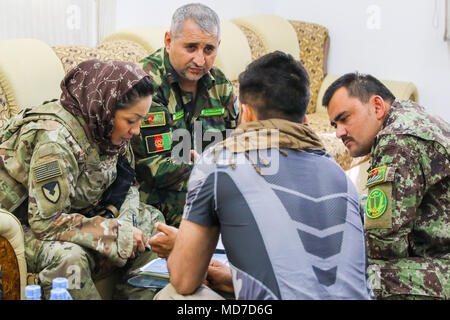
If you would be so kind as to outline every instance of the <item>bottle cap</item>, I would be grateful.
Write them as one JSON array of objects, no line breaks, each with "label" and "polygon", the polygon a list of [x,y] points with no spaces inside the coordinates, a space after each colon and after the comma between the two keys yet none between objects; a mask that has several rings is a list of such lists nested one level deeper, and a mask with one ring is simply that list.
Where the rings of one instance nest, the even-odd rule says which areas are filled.
[{"label": "bottle cap", "polygon": [[68,289],[68,281],[67,279],[62,277],[57,277],[59,278],[54,278],[52,282],[52,287],[53,289],[57,288]]},{"label": "bottle cap", "polygon": [[61,288],[55,288],[57,289],[52,289],[50,295],[50,300],[67,300],[66,290]]}]

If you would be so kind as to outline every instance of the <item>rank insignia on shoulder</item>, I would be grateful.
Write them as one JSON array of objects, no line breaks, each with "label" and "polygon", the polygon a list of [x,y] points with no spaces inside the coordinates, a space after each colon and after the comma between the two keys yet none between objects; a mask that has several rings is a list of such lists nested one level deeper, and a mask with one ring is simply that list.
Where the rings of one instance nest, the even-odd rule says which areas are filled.
[{"label": "rank insignia on shoulder", "polygon": [[218,108],[214,109],[203,109],[200,115],[200,116],[207,117],[205,116],[210,116],[223,115],[225,111],[225,108]]},{"label": "rank insignia on shoulder", "polygon": [[170,132],[166,132],[168,133],[164,133],[151,136],[147,136],[145,137],[147,152],[149,154],[161,152],[172,149],[171,148],[171,136]]},{"label": "rank insignia on shoulder", "polygon": [[63,174],[62,173],[58,160],[52,160],[52,161],[45,163],[39,165],[33,168],[33,172],[35,180],[38,183],[48,179],[54,178],[59,176]]},{"label": "rank insignia on shoulder", "polygon": [[45,198],[52,203],[56,204],[58,202],[61,195],[61,191],[60,186],[58,181],[54,181],[46,184],[42,186],[42,191]]},{"label": "rank insignia on shoulder", "polygon": [[165,126],[166,124],[165,114],[163,111],[161,112],[148,113],[146,117],[142,120],[141,119],[140,127],[143,128],[154,127],[161,126]]},{"label": "rank insignia on shoulder", "polygon": [[369,172],[367,181],[366,186],[370,186],[377,183],[384,182],[386,179],[386,174],[387,168],[386,166],[382,166],[374,169]]},{"label": "rank insignia on shoulder", "polygon": [[376,189],[372,190],[369,195],[367,199],[366,206],[366,213],[367,217],[371,219],[375,219],[381,217],[386,210],[387,206],[387,198],[385,193],[380,189],[376,188]]}]

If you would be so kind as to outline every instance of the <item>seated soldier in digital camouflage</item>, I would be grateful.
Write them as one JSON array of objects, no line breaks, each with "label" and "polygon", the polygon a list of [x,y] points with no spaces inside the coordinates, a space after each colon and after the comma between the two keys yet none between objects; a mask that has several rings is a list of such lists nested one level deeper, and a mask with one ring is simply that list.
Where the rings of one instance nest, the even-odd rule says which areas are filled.
[{"label": "seated soldier in digital camouflage", "polygon": [[422,107],[410,101],[400,101],[377,79],[369,75],[351,73],[343,76],[334,82],[326,91],[323,100],[323,105],[327,107],[331,123],[336,129],[336,136],[342,139],[353,157],[357,157],[371,154],[371,160],[367,182],[368,196],[365,206],[365,224],[369,263],[369,273],[376,296],[380,299],[450,299],[450,126],[446,121],[430,114]]},{"label": "seated soldier in digital camouflage", "polygon": [[[192,169],[191,158],[201,153],[208,145],[224,139],[227,129],[234,129],[236,125],[235,97],[232,84],[219,69],[213,66],[220,44],[220,20],[216,13],[208,7],[201,4],[187,4],[177,9],[173,15],[170,31],[165,34],[165,46],[143,60],[143,68],[151,77],[156,88],[150,111],[141,124],[141,134],[132,141],[137,160],[136,165],[137,176],[140,183],[140,200],[159,208],[164,215],[168,225],[178,227],[182,215],[185,202],[188,178]],[[207,130],[213,138],[203,138]],[[180,138],[179,133],[184,135]]]},{"label": "seated soldier in digital camouflage", "polygon": [[134,180],[134,160],[129,138],[139,133],[140,120],[148,113],[154,88],[147,74],[134,64],[118,61],[89,60],[82,63],[69,72],[61,83],[62,94],[60,100],[25,109],[10,120],[0,133],[0,210],[6,210],[17,216],[23,224],[25,232],[25,254],[28,272],[38,274],[44,297],[48,300],[54,277],[66,277],[69,281],[69,291],[73,299],[102,299],[92,279],[112,272],[119,273],[120,280],[113,297],[123,299],[151,299],[155,293],[154,289],[141,289],[132,287],[126,283],[132,272],[157,256],[154,252],[145,251],[146,241],[157,232],[154,227],[155,222],[164,222],[163,216],[157,209],[139,202],[138,190]]}]

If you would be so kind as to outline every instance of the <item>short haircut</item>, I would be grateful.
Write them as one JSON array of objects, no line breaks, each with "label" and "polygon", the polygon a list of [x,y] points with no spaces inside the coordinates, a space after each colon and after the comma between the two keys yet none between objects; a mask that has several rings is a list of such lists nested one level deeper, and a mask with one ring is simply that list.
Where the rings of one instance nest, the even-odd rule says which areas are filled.
[{"label": "short haircut", "polygon": [[239,75],[239,99],[242,103],[251,105],[254,109],[259,119],[280,118],[290,119],[301,122],[306,112],[310,97],[310,82],[308,74],[306,70],[300,61],[296,60],[290,55],[276,50],[275,52],[264,55],[247,66],[246,70]]},{"label": "short haircut", "polygon": [[322,100],[322,106],[328,107],[329,103],[336,91],[342,87],[345,87],[348,91],[349,96],[358,98],[362,103],[367,103],[374,94],[380,96],[391,104],[395,99],[395,97],[392,93],[386,86],[373,76],[366,74],[361,74],[356,72],[354,73],[348,73],[342,76],[331,84],[326,91]]},{"label": "short haircut", "polygon": [[138,82],[119,99],[116,104],[115,110],[122,110],[130,108],[140,99],[154,94],[154,87],[149,77],[145,76]]},{"label": "short haircut", "polygon": [[191,19],[205,32],[212,34],[217,36],[218,40],[220,40],[221,27],[220,26],[220,20],[216,12],[210,8],[202,4],[198,3],[190,3],[192,4],[187,4],[177,9],[174,13],[172,19],[170,30],[171,33],[174,38],[178,38],[182,36],[182,32],[183,24],[186,20]]}]

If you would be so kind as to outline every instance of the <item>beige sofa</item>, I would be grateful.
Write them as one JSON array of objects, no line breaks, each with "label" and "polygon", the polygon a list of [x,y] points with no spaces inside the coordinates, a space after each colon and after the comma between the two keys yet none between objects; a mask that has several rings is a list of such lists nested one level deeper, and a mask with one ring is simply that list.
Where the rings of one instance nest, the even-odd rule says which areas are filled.
[{"label": "beige sofa", "polygon": [[[116,59],[137,62],[163,45],[163,37],[167,27],[144,27],[117,31],[106,38],[95,48],[75,46],[64,46],[50,47],[41,41],[30,39],[6,40],[0,42],[0,129],[11,116],[17,113],[24,107],[32,106],[60,96],[59,84],[67,71],[80,62],[91,58],[106,59]],[[326,111],[320,103],[325,89],[337,76],[327,75],[327,59],[330,39],[326,28],[316,24],[299,21],[290,21],[274,15],[264,15],[238,18],[222,22],[222,39],[216,63],[233,82],[238,90],[237,79],[248,63],[264,54],[277,50],[288,52],[303,62],[309,72],[311,80],[311,101],[308,107],[308,114],[311,126],[317,131],[324,142],[327,149],[344,169],[350,169],[352,160],[342,142],[334,137],[334,129],[330,126]],[[21,225],[12,214],[0,210],[0,263],[3,273],[4,295],[6,299],[24,299],[24,285],[37,281],[35,275],[27,274]],[[389,81],[387,84],[399,98],[411,98],[417,102],[417,91],[413,83]],[[105,300],[110,298],[114,279],[109,278],[97,279],[96,284]],[[355,173],[359,177],[365,173],[360,170]]]}]

